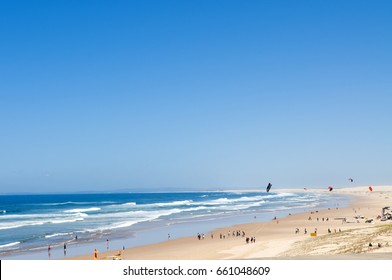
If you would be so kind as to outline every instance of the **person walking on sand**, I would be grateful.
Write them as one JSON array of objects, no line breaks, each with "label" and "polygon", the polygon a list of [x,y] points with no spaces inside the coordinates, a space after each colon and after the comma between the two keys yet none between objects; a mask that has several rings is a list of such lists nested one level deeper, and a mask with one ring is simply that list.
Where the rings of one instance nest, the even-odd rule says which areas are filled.
[{"label": "person walking on sand", "polygon": [[94,260],[97,260],[98,258],[98,250],[96,249],[94,249]]}]

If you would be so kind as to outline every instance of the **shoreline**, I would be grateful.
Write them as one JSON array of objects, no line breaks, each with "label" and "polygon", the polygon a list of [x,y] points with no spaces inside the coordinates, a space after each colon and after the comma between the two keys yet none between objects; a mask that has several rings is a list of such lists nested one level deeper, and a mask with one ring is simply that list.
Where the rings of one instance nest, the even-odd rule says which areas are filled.
[{"label": "shoreline", "polygon": [[[392,259],[392,239],[388,237],[392,230],[392,220],[381,222],[375,218],[381,213],[381,207],[392,206],[392,187],[382,185],[371,192],[365,187],[356,187],[333,190],[334,194],[351,194],[352,200],[347,208],[323,209],[294,214],[268,222],[255,222],[230,226],[216,229],[206,234],[204,238],[190,237],[183,237],[147,245],[143,245],[125,249],[107,251],[98,253],[98,259],[155,260],[185,260],[248,259],[334,259],[334,255],[338,259]],[[93,252],[87,254],[63,259],[74,260],[93,260]],[[309,189],[308,192],[325,192],[325,190],[317,190]],[[304,190],[277,190],[277,192],[296,191],[305,191]],[[372,223],[366,223],[365,218],[373,219]],[[310,236],[310,233],[317,231],[317,236]],[[374,243],[376,246],[369,247],[367,243]],[[354,216],[363,217],[355,220]],[[253,237],[256,242],[250,242]],[[248,236],[249,242],[245,242]]]},{"label": "shoreline", "polygon": [[[96,249],[103,252],[113,249],[117,250],[166,241],[169,233],[172,239],[183,237],[195,236],[199,232],[208,232],[218,228],[231,226],[236,224],[251,223],[255,221],[270,221],[275,215],[279,217],[312,209],[317,206],[319,208],[325,208],[339,203],[343,206],[348,205],[349,195],[334,196],[337,200],[330,200],[330,193],[319,194],[315,192],[298,194],[288,191],[271,192],[270,195],[259,191],[254,194],[247,195],[248,191],[236,191],[232,198],[225,193],[206,198],[206,205],[212,205],[212,209],[227,209],[228,211],[218,211],[218,215],[203,213],[189,214],[187,218],[181,219],[166,217],[154,220],[141,222],[128,228],[105,231],[89,236],[78,235],[77,240],[73,234],[70,239],[66,238],[56,243],[50,240],[41,246],[37,246],[28,250],[15,250],[2,254],[1,259],[16,260],[44,260],[69,258],[92,252]],[[203,204],[202,200],[198,201],[199,196],[191,197],[187,196],[175,198],[174,205],[170,209],[176,210],[176,202],[184,202],[189,200],[191,205]],[[68,232],[72,230],[64,226],[59,232]],[[117,222],[124,223],[128,222],[126,217]],[[290,204],[286,201],[291,201],[291,197],[298,197],[298,200],[294,199]],[[67,243],[67,251],[63,250],[63,243]],[[110,239],[110,246],[106,246],[106,239]],[[133,201],[133,196],[122,201]],[[273,202],[264,204],[264,200]],[[257,206],[250,211],[246,209]],[[51,250],[47,250],[50,244]],[[308,196],[309,200],[303,199]],[[266,205],[268,207],[257,207]],[[257,219],[253,218],[257,215]],[[204,195],[202,197],[209,197]]]}]

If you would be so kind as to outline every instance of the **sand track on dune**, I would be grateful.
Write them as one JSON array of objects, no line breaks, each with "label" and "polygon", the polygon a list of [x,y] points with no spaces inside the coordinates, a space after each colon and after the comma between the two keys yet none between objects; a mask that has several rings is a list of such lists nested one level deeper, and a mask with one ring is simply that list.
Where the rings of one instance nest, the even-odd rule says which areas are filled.
[{"label": "sand track on dune", "polygon": [[[291,257],[307,255],[323,255],[346,254],[357,254],[375,252],[381,252],[390,251],[390,247],[392,246],[392,225],[383,225],[379,226],[374,226],[369,228],[351,229],[336,233],[333,233],[321,236],[314,237],[311,239],[294,243],[290,249],[280,254],[279,257]],[[373,243],[371,248],[368,243]],[[382,247],[377,247],[379,242]]]}]

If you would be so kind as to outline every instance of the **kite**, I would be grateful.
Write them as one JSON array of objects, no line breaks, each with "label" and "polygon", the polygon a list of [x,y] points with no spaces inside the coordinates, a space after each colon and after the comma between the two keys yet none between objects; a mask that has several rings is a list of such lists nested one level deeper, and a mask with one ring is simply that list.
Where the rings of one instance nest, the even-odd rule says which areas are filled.
[{"label": "kite", "polygon": [[331,187],[330,185],[328,188],[329,191],[332,191],[333,189],[332,185]]},{"label": "kite", "polygon": [[373,190],[372,186],[369,186],[369,190],[372,191],[373,191]]},{"label": "kite", "polygon": [[273,184],[269,183],[266,189],[266,192],[269,192],[272,186],[272,185]]}]

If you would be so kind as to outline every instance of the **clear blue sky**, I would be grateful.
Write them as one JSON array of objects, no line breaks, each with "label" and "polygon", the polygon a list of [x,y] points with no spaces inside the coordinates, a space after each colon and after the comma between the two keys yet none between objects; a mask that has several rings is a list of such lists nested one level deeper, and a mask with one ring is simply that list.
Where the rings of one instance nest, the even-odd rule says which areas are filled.
[{"label": "clear blue sky", "polygon": [[19,192],[62,192],[129,189],[140,190],[183,190],[229,188],[265,188],[269,181],[276,187],[346,186],[350,176],[357,185],[392,184],[392,1],[100,1],[68,1],[0,1],[0,193]]}]

